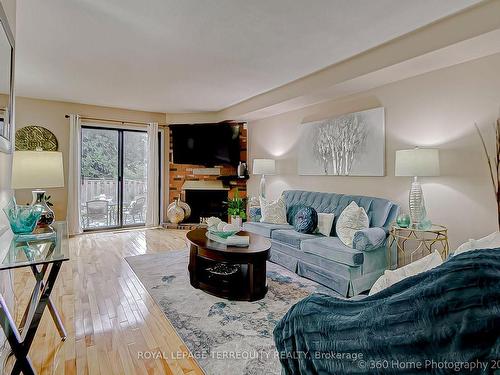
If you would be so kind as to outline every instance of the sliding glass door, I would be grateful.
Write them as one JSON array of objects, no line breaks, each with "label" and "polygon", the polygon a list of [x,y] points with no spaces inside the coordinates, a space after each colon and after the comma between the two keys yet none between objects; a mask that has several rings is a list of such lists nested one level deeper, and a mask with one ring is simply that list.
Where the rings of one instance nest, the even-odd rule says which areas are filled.
[{"label": "sliding glass door", "polygon": [[119,188],[119,130],[88,127],[82,128],[81,141],[81,194],[80,192],[82,227],[84,230],[89,229],[100,229],[120,226],[118,218]]},{"label": "sliding glass door", "polygon": [[84,230],[115,228],[144,225],[145,221],[147,188],[147,132],[141,131],[94,127],[82,127],[81,184],[81,210],[82,226]]},{"label": "sliding glass door", "polygon": [[147,132],[139,132],[123,131],[123,192],[122,221],[123,225],[144,225],[145,221],[147,186],[147,164],[148,160],[147,149]]}]

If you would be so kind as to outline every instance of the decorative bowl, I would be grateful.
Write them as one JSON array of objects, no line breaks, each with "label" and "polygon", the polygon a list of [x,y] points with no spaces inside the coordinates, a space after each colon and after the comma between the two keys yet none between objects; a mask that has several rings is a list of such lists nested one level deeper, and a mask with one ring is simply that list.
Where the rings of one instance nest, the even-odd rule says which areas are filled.
[{"label": "decorative bowl", "polygon": [[211,230],[209,228],[209,232],[214,235],[222,238],[226,239],[231,236],[232,236],[239,232],[240,231],[226,231],[228,232],[223,231]]},{"label": "decorative bowl", "polygon": [[8,205],[3,209],[9,221],[10,226],[14,234],[27,234],[32,233],[35,228],[37,223],[40,218],[42,211],[41,207],[28,205],[26,206],[17,205],[15,199],[11,199]]}]

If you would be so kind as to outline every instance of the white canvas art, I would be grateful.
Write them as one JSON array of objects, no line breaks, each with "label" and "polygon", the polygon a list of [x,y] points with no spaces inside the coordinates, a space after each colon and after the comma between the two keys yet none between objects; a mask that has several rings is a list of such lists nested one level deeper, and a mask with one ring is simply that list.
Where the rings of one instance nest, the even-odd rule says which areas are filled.
[{"label": "white canvas art", "polygon": [[384,107],[352,113],[329,119],[303,124],[299,143],[298,166],[298,175],[332,175],[355,176],[385,176],[385,121]]}]

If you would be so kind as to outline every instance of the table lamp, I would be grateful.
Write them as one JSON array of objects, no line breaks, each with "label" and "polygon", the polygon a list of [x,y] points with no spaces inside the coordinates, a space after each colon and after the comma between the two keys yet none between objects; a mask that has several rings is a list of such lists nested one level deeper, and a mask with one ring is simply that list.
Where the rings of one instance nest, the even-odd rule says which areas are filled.
[{"label": "table lamp", "polygon": [[260,183],[259,194],[260,197],[265,198],[265,175],[275,175],[276,171],[275,159],[254,159],[253,164],[252,173],[255,175],[262,175]]},{"label": "table lamp", "polygon": [[409,195],[409,204],[410,216],[413,227],[420,229],[426,229],[431,223],[426,217],[426,213],[424,197],[421,185],[417,177],[430,176],[439,176],[440,172],[439,159],[439,149],[425,149],[417,147],[413,149],[396,151],[395,172],[395,176],[409,176],[414,178]]},{"label": "table lamp", "polygon": [[37,224],[38,229],[50,226],[54,220],[54,213],[47,204],[45,200],[45,192],[44,188],[51,188],[64,187],[64,178],[62,153],[54,151],[15,151],[13,156],[11,188],[18,189],[35,188],[32,192],[33,198],[31,205],[39,205],[42,209],[42,214]]}]

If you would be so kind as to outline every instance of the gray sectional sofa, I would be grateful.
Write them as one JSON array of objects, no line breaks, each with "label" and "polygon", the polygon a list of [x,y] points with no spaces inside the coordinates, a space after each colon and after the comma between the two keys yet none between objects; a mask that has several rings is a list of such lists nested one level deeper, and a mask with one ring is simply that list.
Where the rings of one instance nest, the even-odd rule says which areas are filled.
[{"label": "gray sectional sofa", "polygon": [[[317,212],[332,213],[336,214],[330,237],[317,234],[307,234],[296,232],[291,224],[273,224],[249,221],[244,224],[244,230],[270,238],[272,244],[270,260],[285,267],[301,276],[315,281],[332,289],[345,296],[353,296],[368,290],[387,267],[387,253],[386,244],[389,227],[398,215],[399,207],[389,200],[371,197],[306,191],[290,190],[283,193],[286,204],[288,210],[292,205],[301,204],[313,207]],[[354,237],[353,248],[344,245],[336,235],[336,222],[342,211],[353,201],[364,208],[370,220],[370,228],[357,232]]]}]

